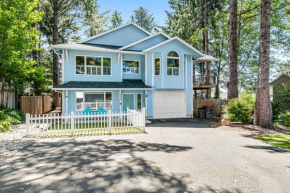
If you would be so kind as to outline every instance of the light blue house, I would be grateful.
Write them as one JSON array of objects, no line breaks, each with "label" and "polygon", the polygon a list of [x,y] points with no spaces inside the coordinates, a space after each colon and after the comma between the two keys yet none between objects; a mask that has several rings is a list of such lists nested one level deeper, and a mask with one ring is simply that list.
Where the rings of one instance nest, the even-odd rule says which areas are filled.
[{"label": "light blue house", "polygon": [[193,113],[193,74],[192,70],[194,61],[206,61],[215,60],[215,58],[205,55],[177,37],[171,38],[162,32],[154,34],[150,33],[133,23],[129,23],[87,39],[75,44],[65,44],[53,46],[54,50],[58,53],[62,61],[62,84],[53,88],[53,89],[62,93],[62,107],[63,113],[78,112],[83,112],[85,108],[90,108],[94,111],[102,107],[107,110],[112,110],[113,112],[126,111],[127,107],[138,110],[144,107],[146,108],[146,116],[149,118],[170,118],[191,117]]}]

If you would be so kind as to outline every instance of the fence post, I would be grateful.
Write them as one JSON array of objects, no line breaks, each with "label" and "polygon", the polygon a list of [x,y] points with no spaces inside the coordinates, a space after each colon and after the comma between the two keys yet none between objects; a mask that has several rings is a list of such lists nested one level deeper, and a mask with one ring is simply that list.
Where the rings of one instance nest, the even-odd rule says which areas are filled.
[{"label": "fence post", "polygon": [[146,122],[146,108],[142,108],[142,114],[143,118],[142,116],[143,121],[141,122],[143,122],[142,127],[143,125],[143,132],[145,132]]},{"label": "fence post", "polygon": [[109,135],[111,135],[112,129],[112,124],[111,126],[112,118],[111,110],[108,110],[108,123],[109,131]]},{"label": "fence post", "polygon": [[28,112],[26,115],[26,134],[29,135],[30,133],[30,115]]},{"label": "fence post", "polygon": [[74,120],[75,116],[74,118],[74,112],[71,112],[71,134],[74,135]]}]

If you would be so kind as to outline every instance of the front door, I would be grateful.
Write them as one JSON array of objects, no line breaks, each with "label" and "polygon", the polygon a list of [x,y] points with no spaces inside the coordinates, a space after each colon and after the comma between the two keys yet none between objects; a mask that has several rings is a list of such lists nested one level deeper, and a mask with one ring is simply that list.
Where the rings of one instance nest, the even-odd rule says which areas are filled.
[{"label": "front door", "polygon": [[129,107],[129,109],[134,109],[134,94],[123,94],[123,112],[127,112],[127,107]]}]

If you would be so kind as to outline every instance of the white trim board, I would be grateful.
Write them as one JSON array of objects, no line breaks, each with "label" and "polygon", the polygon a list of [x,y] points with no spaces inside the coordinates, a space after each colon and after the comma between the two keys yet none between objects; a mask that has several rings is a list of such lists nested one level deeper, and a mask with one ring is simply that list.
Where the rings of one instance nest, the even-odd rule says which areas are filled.
[{"label": "white trim board", "polygon": [[133,22],[128,22],[130,23],[127,23],[118,27],[112,29],[96,35],[86,39],[79,41],[79,43],[83,43],[98,37],[100,37],[104,35],[108,34],[112,32],[125,27],[131,25],[133,25],[138,28],[144,32],[149,35],[151,35],[151,33],[147,31]]},{"label": "white trim board", "polygon": [[153,90],[153,88],[53,88],[51,89],[56,91],[67,90],[72,90],[76,91],[87,90],[97,90],[95,91],[99,90],[101,91],[120,90]]},{"label": "white trim board", "polygon": [[162,35],[169,39],[170,39],[170,37],[164,33],[163,32],[159,32],[157,33],[152,35],[137,41],[130,44],[122,47],[120,48],[119,49],[119,50],[123,50],[130,47],[145,41],[154,37],[159,36],[157,35]]}]

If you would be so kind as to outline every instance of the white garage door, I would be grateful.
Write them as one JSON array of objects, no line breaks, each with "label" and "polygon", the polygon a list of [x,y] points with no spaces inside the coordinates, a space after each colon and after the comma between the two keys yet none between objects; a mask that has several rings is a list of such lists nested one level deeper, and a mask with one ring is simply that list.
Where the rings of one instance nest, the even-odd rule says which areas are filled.
[{"label": "white garage door", "polygon": [[154,119],[167,118],[179,118],[186,117],[186,98],[185,91],[154,91],[153,98],[153,117]]}]

